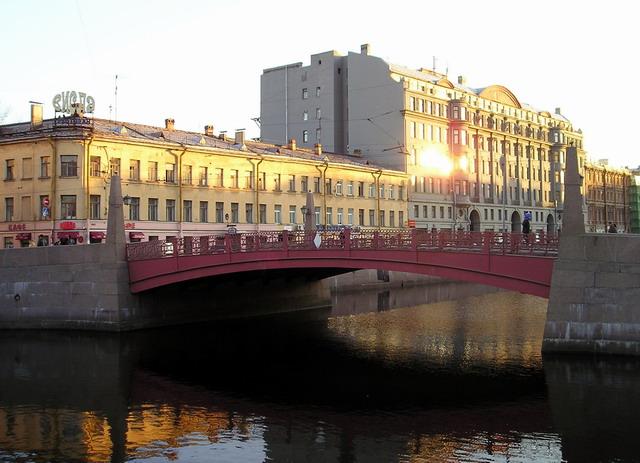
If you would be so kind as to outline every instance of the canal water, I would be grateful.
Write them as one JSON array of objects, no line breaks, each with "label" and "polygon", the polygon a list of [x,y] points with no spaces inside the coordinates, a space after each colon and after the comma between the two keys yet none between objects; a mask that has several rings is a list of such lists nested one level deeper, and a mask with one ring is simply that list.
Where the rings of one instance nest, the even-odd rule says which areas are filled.
[{"label": "canal water", "polygon": [[5,462],[352,462],[541,462],[640,461],[640,363],[635,359],[540,356],[547,300],[456,283],[441,283],[421,287],[340,294],[334,300],[334,308],[241,322],[222,322],[115,335],[63,332],[7,331],[0,333],[0,461]]}]

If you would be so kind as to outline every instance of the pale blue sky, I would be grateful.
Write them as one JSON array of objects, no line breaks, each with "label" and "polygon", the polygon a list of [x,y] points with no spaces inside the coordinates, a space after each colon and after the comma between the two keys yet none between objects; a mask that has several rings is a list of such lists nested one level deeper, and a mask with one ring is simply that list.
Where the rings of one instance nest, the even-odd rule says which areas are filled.
[{"label": "pale blue sky", "polygon": [[30,99],[45,102],[45,117],[53,117],[51,99],[62,90],[84,91],[96,98],[96,116],[109,118],[109,106],[114,104],[114,76],[118,74],[118,120],[162,126],[165,117],[174,117],[177,128],[202,131],[204,124],[212,123],[218,131],[246,127],[251,138],[260,134],[251,118],[259,116],[260,74],[264,68],[300,61],[308,64],[309,54],[334,49],[344,53],[359,50],[360,43],[371,43],[373,54],[394,63],[415,68],[432,66],[432,57],[437,55],[440,72],[448,66],[450,78],[463,74],[472,88],[496,84],[507,86],[522,102],[553,112],[556,106],[585,133],[585,147],[592,159],[609,158],[613,165],[639,166],[640,158],[635,137],[635,113],[640,107],[640,98],[635,88],[640,67],[635,49],[640,40],[632,2],[536,1],[412,1],[379,3],[368,1],[156,1],[4,0],[0,4],[2,54],[0,58],[0,105],[9,111],[4,123],[28,120]]}]

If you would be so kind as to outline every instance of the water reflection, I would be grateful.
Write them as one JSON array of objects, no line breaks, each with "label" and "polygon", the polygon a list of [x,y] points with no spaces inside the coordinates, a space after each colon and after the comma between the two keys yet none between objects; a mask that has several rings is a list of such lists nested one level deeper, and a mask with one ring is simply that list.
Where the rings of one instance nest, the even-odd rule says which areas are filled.
[{"label": "water reflection", "polygon": [[[543,361],[539,355],[545,314],[545,300],[503,292],[394,310],[394,301],[407,296],[392,291],[388,294],[389,308],[382,312],[367,307],[343,315],[322,311],[268,319],[110,335],[66,333],[5,332],[0,339],[0,461],[22,462],[131,461],[337,461],[341,462],[500,461],[594,461],[610,455],[633,461],[631,450],[614,452],[612,445],[599,443],[594,429],[617,446],[639,450],[628,442],[637,429],[630,410],[639,403],[635,362],[612,368],[610,363],[558,358]],[[579,411],[586,402],[596,407],[594,413]],[[438,289],[440,295],[454,290]]]}]

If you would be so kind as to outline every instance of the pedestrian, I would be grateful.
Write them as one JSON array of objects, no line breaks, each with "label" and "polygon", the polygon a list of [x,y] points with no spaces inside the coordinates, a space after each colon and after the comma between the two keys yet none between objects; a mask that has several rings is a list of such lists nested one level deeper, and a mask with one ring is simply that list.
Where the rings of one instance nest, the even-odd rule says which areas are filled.
[{"label": "pedestrian", "polygon": [[616,225],[611,222],[609,222],[608,233],[617,233],[617,229]]},{"label": "pedestrian", "polygon": [[529,234],[531,230],[531,227],[529,218],[525,214],[525,219],[523,220],[522,227],[522,231],[524,239],[524,240],[528,245],[529,239]]}]

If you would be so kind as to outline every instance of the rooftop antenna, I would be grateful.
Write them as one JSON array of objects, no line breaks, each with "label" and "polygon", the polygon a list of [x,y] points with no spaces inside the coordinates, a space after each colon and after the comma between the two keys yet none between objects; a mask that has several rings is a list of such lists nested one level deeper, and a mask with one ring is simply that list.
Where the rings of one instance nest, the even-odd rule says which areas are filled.
[{"label": "rooftop antenna", "polygon": [[115,116],[114,120],[117,121],[118,118],[117,113],[117,97],[118,89],[117,84],[118,76],[116,73],[115,78],[115,85],[114,96],[115,100],[114,104]]}]

